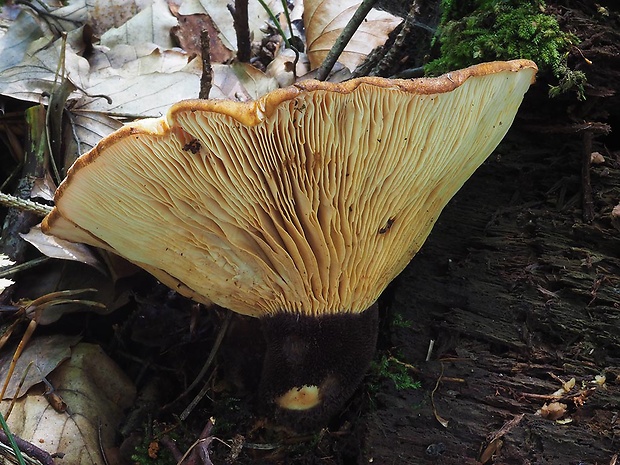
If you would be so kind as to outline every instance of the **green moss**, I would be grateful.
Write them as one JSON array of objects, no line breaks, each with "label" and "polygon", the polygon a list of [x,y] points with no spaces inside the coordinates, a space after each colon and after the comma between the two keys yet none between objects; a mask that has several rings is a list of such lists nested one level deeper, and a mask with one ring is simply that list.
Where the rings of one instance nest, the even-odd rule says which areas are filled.
[{"label": "green moss", "polygon": [[412,367],[409,365],[391,356],[384,355],[377,361],[373,362],[371,369],[372,378],[374,378],[375,383],[370,383],[372,393],[372,384],[376,385],[379,380],[384,379],[388,379],[393,382],[397,390],[417,389],[421,386],[420,382],[413,379],[410,372]]},{"label": "green moss", "polygon": [[181,424],[174,427],[166,423],[155,422],[144,425],[144,431],[142,439],[136,446],[131,457],[134,465],[171,465],[177,462],[169,449],[159,442],[164,435],[176,443],[180,451],[184,452],[194,440],[193,435],[194,433],[186,429]]},{"label": "green moss", "polygon": [[426,65],[425,70],[427,74],[435,75],[481,62],[522,58],[532,60],[537,63],[541,72],[551,72],[558,80],[558,85],[553,87],[550,92],[552,96],[572,89],[576,91],[579,98],[583,100],[583,86],[586,76],[581,72],[572,70],[565,64],[569,48],[578,42],[578,38],[572,34],[562,31],[555,17],[546,13],[545,4],[539,0],[472,0],[465,2],[454,0],[442,0],[443,14],[434,40],[439,44],[440,56]]},{"label": "green moss", "polygon": [[406,329],[413,328],[413,322],[410,320],[406,319],[400,314],[396,313],[392,321],[392,325],[395,327],[402,328]]}]

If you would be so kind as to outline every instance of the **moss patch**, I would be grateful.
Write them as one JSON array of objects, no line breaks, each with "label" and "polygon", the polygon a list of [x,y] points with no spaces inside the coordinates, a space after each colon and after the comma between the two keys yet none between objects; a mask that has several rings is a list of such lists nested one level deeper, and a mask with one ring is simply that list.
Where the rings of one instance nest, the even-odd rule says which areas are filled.
[{"label": "moss patch", "polygon": [[562,31],[555,17],[547,13],[545,4],[538,0],[472,0],[465,2],[454,0],[442,0],[443,13],[434,42],[439,45],[440,56],[426,65],[425,70],[427,74],[435,75],[481,62],[522,58],[535,61],[542,72],[551,72],[559,82],[549,90],[551,96],[570,90],[576,90],[579,98],[583,99],[583,86],[586,77],[582,72],[571,70],[566,64],[566,58],[570,47],[580,41],[575,35]]}]

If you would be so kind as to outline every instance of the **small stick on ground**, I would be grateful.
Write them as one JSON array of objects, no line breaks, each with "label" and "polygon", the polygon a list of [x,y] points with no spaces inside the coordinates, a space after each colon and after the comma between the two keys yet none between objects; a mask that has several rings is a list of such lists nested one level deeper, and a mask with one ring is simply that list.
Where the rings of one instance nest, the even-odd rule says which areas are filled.
[{"label": "small stick on ground", "polygon": [[[213,362],[223,340],[232,317],[232,312],[228,311],[226,315],[210,353],[201,371],[192,383],[178,398],[182,398],[194,389],[207,372]],[[179,416],[181,420],[185,420],[189,415],[193,409],[207,392],[207,386],[205,386]]]},{"label": "small stick on ground", "polygon": [[323,81],[327,78],[333,67],[344,49],[348,43],[376,2],[378,0],[363,0],[363,1],[352,17],[344,28],[342,32],[335,42],[325,59],[317,71],[316,79]]},{"label": "small stick on ground", "polygon": [[587,130],[583,134],[582,172],[582,213],[583,221],[588,224],[592,222],[594,218],[594,204],[592,190],[590,171],[592,147],[592,132]]},{"label": "small stick on ground", "polygon": [[201,45],[202,67],[202,73],[200,83],[199,99],[208,99],[212,84],[213,71],[212,70],[210,55],[210,40],[208,31],[204,28],[201,32]]},{"label": "small stick on ground", "polygon": [[237,41],[237,60],[240,62],[249,62],[251,57],[251,45],[248,18],[248,0],[235,0],[234,8],[230,5],[228,5],[229,10],[232,14]]},{"label": "small stick on ground", "polygon": [[[47,452],[41,449],[29,442],[22,439],[18,437],[13,434],[12,436],[20,451],[27,455],[27,456],[37,460],[44,465],[54,465],[54,461],[51,455]],[[0,442],[6,445],[10,444],[8,436],[5,432],[0,430]]]}]

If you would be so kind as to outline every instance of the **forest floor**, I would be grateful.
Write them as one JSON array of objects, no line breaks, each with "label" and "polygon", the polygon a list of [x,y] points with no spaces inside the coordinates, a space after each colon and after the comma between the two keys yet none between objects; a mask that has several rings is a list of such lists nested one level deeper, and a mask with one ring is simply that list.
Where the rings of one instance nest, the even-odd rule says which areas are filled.
[{"label": "forest floor", "polygon": [[[176,416],[192,397],[179,398],[172,385],[189,385],[210,351],[227,312],[197,312],[194,305],[163,290],[144,274],[141,286],[134,277],[129,285],[140,295],[127,307],[107,316],[80,315],[62,323],[64,332],[79,332],[85,340],[100,342],[140,387],[137,408],[124,425],[123,432],[129,432],[120,451],[129,463],[136,463],[135,450],[149,445],[156,436],[162,451],[175,448],[169,441],[160,441],[175,427],[180,450],[189,446],[211,416],[217,423],[203,435],[210,440],[212,463],[257,464],[266,463],[334,465],[390,464],[476,464],[615,465],[620,457],[620,214],[613,209],[620,204],[620,139],[617,135],[620,119],[620,14],[611,1],[597,6],[608,8],[606,17],[590,2],[549,2],[564,26],[584,39],[569,59],[588,74],[587,99],[580,103],[572,95],[549,101],[544,79],[529,92],[514,125],[505,140],[446,207],[424,247],[381,298],[382,326],[375,366],[343,412],[322,433],[300,438],[269,428],[255,407],[254,394],[263,352],[257,321],[233,315],[210,380],[208,394],[179,429]],[[72,263],[64,267],[78,275],[82,265]],[[590,163],[592,152],[602,155],[601,163]],[[150,461],[146,451],[139,463],[167,463]]]}]

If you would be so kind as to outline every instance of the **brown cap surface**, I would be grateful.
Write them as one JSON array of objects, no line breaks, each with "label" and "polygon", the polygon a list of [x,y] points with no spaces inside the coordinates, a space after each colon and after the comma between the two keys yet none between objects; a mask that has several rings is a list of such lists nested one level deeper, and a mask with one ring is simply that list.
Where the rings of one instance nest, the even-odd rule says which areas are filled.
[{"label": "brown cap surface", "polygon": [[213,302],[243,314],[264,317],[281,311],[314,315],[364,311],[420,249],[443,207],[504,137],[535,74],[535,63],[524,60],[480,64],[439,77],[410,80],[362,78],[339,84],[309,81],[273,92],[254,102],[210,101],[184,101],[173,106],[165,117],[132,123],[109,136],[75,163],[56,195],[56,206],[42,224],[46,233],[112,250],[142,267],[179,292],[200,302]]}]

